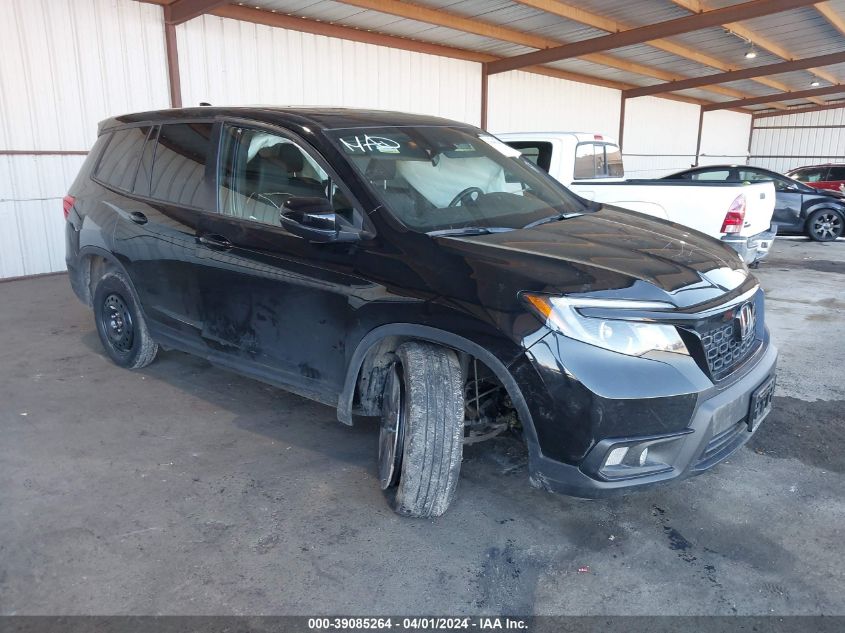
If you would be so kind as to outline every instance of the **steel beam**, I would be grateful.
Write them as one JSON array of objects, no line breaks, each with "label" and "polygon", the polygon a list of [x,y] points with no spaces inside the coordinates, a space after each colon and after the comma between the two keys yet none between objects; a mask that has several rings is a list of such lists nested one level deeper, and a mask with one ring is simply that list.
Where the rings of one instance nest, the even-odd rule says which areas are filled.
[{"label": "steel beam", "polygon": [[815,0],[754,0],[743,3],[615,33],[503,59],[490,64],[490,75],[538,64],[544,64],[589,54],[647,42],[652,40],[717,26],[727,23],[759,17],[815,4]]},{"label": "steel beam", "polygon": [[845,62],[845,51],[814,57],[771,64],[681,80],[668,82],[650,86],[638,87],[625,91],[625,96],[631,98],[661,94],[667,92],[678,91],[734,81],[807,69],[819,66],[826,66]]}]

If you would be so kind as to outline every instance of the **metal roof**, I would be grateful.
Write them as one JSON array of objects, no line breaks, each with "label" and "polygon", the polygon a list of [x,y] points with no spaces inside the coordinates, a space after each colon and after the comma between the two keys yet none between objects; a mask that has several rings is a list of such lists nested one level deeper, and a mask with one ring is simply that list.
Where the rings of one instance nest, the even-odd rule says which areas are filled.
[{"label": "metal roof", "polygon": [[[565,17],[530,6],[533,2],[514,0],[372,0],[364,3],[339,0],[254,0],[239,4],[268,11],[351,28],[505,58],[533,52],[539,49],[527,45],[523,36],[548,40],[547,48],[607,36],[609,31],[595,27],[609,24],[606,20],[618,23],[620,31],[651,25],[694,15],[687,7],[699,6],[706,11],[745,4],[748,0],[702,0],[694,5],[685,0],[579,0],[576,9],[588,15]],[[670,80],[702,77],[723,72],[845,51],[845,0],[831,0],[825,4],[843,21],[838,27],[813,5],[795,8],[741,21],[739,28],[710,27],[664,38],[663,46],[652,41],[630,45],[594,55],[549,62],[548,68],[582,75],[600,82],[615,82],[634,87],[655,85]],[[808,69],[683,90],[673,94],[705,102],[726,102],[789,91],[807,90],[815,80],[822,87],[845,81],[845,63],[818,69]],[[822,98],[789,99],[787,95],[778,98],[779,103],[811,105],[810,100],[822,104]],[[437,11],[429,16],[402,17],[415,7]],[[479,27],[455,28],[453,17],[468,19]],[[509,30],[492,33],[482,28],[491,25]],[[771,105],[750,105],[750,109],[768,109]],[[757,57],[748,60],[746,53],[753,49]],[[156,0],[167,5],[175,0]]]}]

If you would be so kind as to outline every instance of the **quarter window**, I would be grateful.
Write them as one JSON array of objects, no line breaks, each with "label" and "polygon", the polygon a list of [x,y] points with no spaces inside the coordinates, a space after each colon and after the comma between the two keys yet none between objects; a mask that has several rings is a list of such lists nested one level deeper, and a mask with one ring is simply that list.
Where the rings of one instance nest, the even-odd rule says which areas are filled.
[{"label": "quarter window", "polygon": [[290,139],[263,130],[226,126],[223,133],[218,191],[220,211],[226,215],[280,227],[280,216],[284,203],[291,198],[298,197],[323,198],[330,199],[336,212],[352,222],[353,211],[348,198],[334,185],[326,172],[313,157]]},{"label": "quarter window", "polygon": [[111,186],[124,191],[132,191],[134,186],[140,158],[150,129],[148,126],[123,129],[113,132],[102,157],[99,162],[95,176],[102,181]]},{"label": "quarter window", "polygon": [[155,150],[151,179],[150,196],[176,205],[208,209],[214,209],[213,180],[213,169],[209,169],[209,153],[211,146],[212,123],[200,123],[166,124],[161,126]]}]

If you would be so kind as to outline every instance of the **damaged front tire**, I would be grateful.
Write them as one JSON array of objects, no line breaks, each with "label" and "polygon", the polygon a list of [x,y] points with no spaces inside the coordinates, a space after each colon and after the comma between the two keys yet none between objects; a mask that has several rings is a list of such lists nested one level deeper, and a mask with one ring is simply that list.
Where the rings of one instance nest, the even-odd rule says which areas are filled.
[{"label": "damaged front tire", "polygon": [[461,464],[464,429],[464,382],[460,364],[455,353],[447,348],[427,343],[410,342],[400,346],[385,383],[379,439],[379,474],[380,484],[392,509],[401,515],[416,517],[440,516],[446,511],[454,495]]}]

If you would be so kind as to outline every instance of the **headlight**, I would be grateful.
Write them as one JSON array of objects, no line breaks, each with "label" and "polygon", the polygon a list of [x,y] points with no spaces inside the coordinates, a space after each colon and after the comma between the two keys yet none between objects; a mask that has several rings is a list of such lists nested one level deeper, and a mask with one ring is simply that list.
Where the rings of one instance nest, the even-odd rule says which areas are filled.
[{"label": "headlight", "polygon": [[641,356],[652,351],[662,351],[689,355],[688,351],[676,328],[671,325],[649,322],[587,317],[578,312],[579,307],[601,307],[617,309],[665,309],[674,307],[669,303],[595,299],[574,299],[565,297],[525,293],[523,296],[529,306],[552,328],[566,336],[595,346],[632,356]]}]

